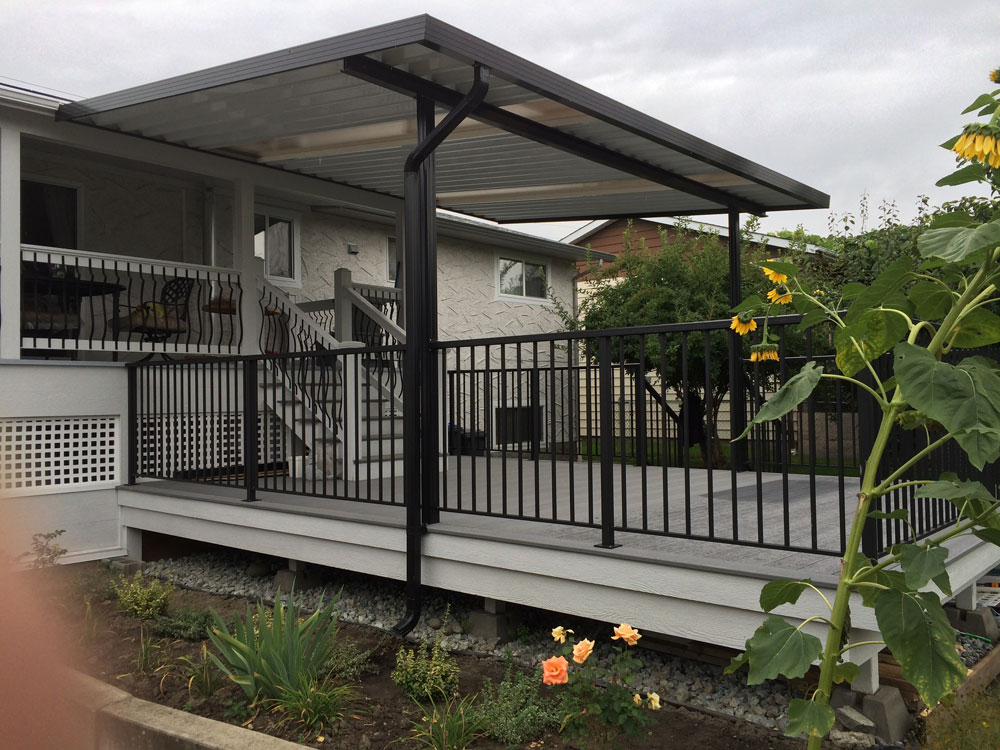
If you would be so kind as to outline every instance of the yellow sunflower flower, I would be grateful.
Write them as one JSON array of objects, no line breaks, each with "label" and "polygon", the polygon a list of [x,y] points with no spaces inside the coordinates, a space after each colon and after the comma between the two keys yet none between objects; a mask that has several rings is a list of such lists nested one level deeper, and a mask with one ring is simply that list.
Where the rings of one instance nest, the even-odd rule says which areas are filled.
[{"label": "yellow sunflower flower", "polygon": [[733,316],[730,328],[742,336],[757,329],[757,323],[753,318],[751,312],[742,312]]},{"label": "yellow sunflower flower", "polygon": [[789,304],[792,300],[791,290],[785,284],[780,284],[768,292],[767,297],[768,300],[775,304]]},{"label": "yellow sunflower flower", "polygon": [[990,73],[989,78],[991,82],[996,83],[1000,83],[1000,69],[996,69]]},{"label": "yellow sunflower flower", "polygon": [[785,274],[762,266],[762,269],[766,277],[774,284],[782,284],[788,280],[788,276]]},{"label": "yellow sunflower flower", "polygon": [[778,348],[775,344],[760,344],[751,347],[750,362],[762,362],[770,360],[779,361]]},{"label": "yellow sunflower flower", "polygon": [[962,133],[952,147],[953,151],[965,160],[972,161],[977,161],[984,165],[994,168],[1000,168],[1000,126],[989,124],[971,124],[965,126]]}]

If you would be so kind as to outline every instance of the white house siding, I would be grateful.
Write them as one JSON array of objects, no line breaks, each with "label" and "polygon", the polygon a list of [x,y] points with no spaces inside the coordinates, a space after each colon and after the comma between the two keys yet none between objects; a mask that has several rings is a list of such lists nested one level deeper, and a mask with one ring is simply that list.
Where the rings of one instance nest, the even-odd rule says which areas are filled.
[{"label": "white house siding", "polygon": [[[125,456],[126,373],[123,367],[109,364],[58,363],[0,363],[0,376],[4,385],[0,393],[0,462],[3,469],[0,486],[17,487],[17,473],[32,472],[35,486],[24,489],[0,490],[0,549],[13,556],[30,549],[32,534],[66,530],[57,542],[68,550],[66,561],[77,561],[123,554],[123,541],[115,486],[124,480]],[[118,439],[109,461],[112,471],[101,481],[91,473],[87,481],[47,487],[37,479],[46,472],[46,463],[71,468],[88,449],[86,430],[81,439],[60,437],[58,431],[69,429],[74,422],[88,424],[90,420],[116,426]],[[43,431],[51,427],[57,436],[44,442],[37,439],[29,451],[11,436],[11,427],[29,424]],[[103,449],[92,438],[89,442],[90,456]]]}]

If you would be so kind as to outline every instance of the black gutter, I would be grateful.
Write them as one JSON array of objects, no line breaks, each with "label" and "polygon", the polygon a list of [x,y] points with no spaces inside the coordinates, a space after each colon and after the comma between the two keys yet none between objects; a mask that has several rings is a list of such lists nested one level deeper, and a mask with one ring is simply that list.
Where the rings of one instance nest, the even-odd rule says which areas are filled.
[{"label": "black gutter", "polygon": [[422,97],[417,98],[417,120],[418,142],[406,160],[404,168],[404,308],[407,333],[403,367],[404,439],[403,486],[406,511],[406,613],[392,630],[399,637],[406,636],[419,622],[422,607],[421,584],[422,538],[428,523],[438,522],[438,467],[439,455],[437,353],[431,346],[437,338],[436,194],[433,151],[483,100],[489,88],[490,68],[476,63],[473,86],[435,128],[434,123],[434,100]]}]

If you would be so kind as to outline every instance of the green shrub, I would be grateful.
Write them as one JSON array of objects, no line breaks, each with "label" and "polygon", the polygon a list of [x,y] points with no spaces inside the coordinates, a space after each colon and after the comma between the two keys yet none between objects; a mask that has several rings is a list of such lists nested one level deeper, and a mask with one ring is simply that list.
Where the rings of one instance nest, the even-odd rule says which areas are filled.
[{"label": "green shrub", "polygon": [[290,594],[287,606],[277,599],[269,618],[263,604],[258,602],[254,613],[248,604],[245,619],[236,615],[232,633],[218,613],[212,611],[214,625],[208,636],[221,654],[221,658],[211,655],[217,666],[243,689],[251,701],[280,697],[283,690],[300,690],[303,686],[316,681],[329,657],[337,634],[337,614],[333,611],[340,598],[339,594],[325,607],[300,622],[296,615],[294,596]]},{"label": "green shrub", "polygon": [[51,532],[43,533],[37,533],[32,536],[32,547],[30,551],[19,555],[19,559],[31,558],[29,566],[35,569],[49,567],[57,564],[60,558],[66,554],[67,550],[54,541],[65,532],[63,528]]},{"label": "green shrub", "polygon": [[169,595],[174,589],[173,585],[154,578],[145,581],[141,573],[137,572],[131,580],[123,574],[114,582],[113,586],[120,610],[127,615],[141,619],[152,619],[161,614],[165,611]]},{"label": "green shrub", "polygon": [[339,723],[345,715],[358,702],[358,693],[356,688],[350,685],[334,685],[318,683],[315,679],[303,680],[297,688],[282,688],[277,698],[267,698],[265,702],[274,711],[284,715],[276,722],[279,727],[294,722],[309,731],[318,733]]},{"label": "green shrub", "polygon": [[181,656],[178,661],[178,666],[186,680],[189,696],[194,697],[195,694],[204,698],[211,697],[219,687],[220,676],[210,657],[206,643],[202,642],[200,657]]},{"label": "green shrub", "polygon": [[458,686],[459,668],[456,658],[440,646],[441,637],[445,629],[443,624],[435,638],[432,646],[428,646],[426,638],[416,650],[400,647],[396,659],[396,666],[391,675],[393,682],[411,699],[418,701],[443,697],[448,700],[457,692]]},{"label": "green shrub", "polygon": [[540,671],[534,675],[525,674],[515,669],[509,650],[506,655],[507,665],[505,678],[497,685],[488,677],[484,678],[482,697],[477,708],[478,715],[482,718],[487,736],[503,744],[519,746],[538,737],[547,730],[558,728],[563,715],[556,701],[539,695],[539,685],[543,682]]},{"label": "green shrub", "polygon": [[464,750],[484,734],[485,724],[483,717],[476,709],[474,695],[459,699],[456,694],[440,707],[431,699],[431,710],[423,712],[421,720],[412,722],[412,734],[409,740],[432,750]]},{"label": "green shrub", "polygon": [[155,617],[152,624],[152,630],[156,635],[181,639],[191,641],[203,640],[207,638],[213,622],[212,614],[208,611],[184,607]]},{"label": "green shrub", "polygon": [[337,640],[322,670],[323,674],[340,681],[357,680],[364,671],[376,672],[371,667],[370,663],[373,655],[383,649],[390,637],[385,636],[376,645],[368,649],[359,649],[359,645],[343,640]]}]

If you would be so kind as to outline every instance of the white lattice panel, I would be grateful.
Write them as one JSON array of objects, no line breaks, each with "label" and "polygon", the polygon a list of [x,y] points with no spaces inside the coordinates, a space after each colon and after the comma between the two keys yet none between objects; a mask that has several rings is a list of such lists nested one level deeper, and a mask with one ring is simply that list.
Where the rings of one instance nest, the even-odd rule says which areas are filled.
[{"label": "white lattice panel", "polygon": [[0,419],[0,489],[15,494],[35,494],[87,489],[97,485],[110,485],[118,483],[119,431],[118,418],[114,416],[92,416],[94,417],[10,418]]}]

